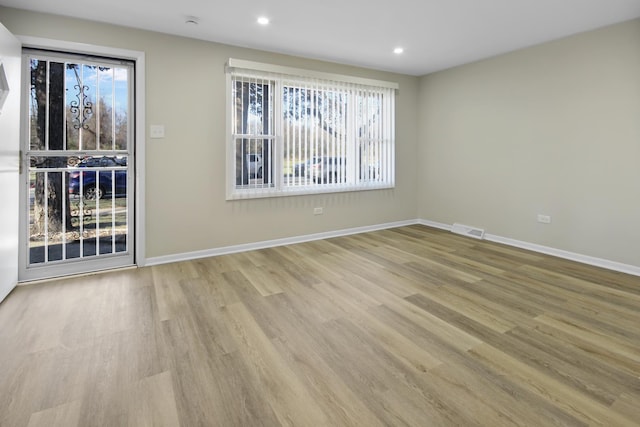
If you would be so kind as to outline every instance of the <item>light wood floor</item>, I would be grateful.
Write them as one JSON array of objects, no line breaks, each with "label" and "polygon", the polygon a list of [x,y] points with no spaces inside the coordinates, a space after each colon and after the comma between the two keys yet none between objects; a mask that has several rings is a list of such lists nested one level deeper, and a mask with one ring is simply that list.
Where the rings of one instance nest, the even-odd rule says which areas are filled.
[{"label": "light wood floor", "polygon": [[613,426],[640,425],[640,278],[607,271],[420,226],[408,227],[200,260],[19,287],[0,306],[0,425],[5,426],[414,426]]}]

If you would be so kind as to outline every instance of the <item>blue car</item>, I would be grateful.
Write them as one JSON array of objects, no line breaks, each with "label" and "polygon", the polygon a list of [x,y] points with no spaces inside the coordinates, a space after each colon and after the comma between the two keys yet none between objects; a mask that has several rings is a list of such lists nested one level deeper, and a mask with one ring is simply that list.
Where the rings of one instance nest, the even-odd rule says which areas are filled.
[{"label": "blue car", "polygon": [[[94,200],[102,198],[107,195],[112,195],[112,190],[115,186],[115,196],[122,196],[126,195],[127,185],[127,170],[104,170],[99,172],[88,170],[75,170],[69,173],[69,179],[68,190],[69,194],[78,195],[82,194],[86,200]],[[126,167],[127,163],[127,158],[122,158],[108,157],[95,157],[85,159],[76,165],[77,168],[116,167]]]}]

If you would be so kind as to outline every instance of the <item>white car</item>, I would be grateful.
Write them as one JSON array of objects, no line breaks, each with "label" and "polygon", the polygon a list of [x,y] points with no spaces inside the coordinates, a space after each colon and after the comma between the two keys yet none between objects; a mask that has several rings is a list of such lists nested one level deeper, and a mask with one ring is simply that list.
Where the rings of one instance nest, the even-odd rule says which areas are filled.
[{"label": "white car", "polygon": [[261,154],[247,154],[246,156],[247,168],[248,174],[250,178],[262,178],[263,167],[262,158]]}]

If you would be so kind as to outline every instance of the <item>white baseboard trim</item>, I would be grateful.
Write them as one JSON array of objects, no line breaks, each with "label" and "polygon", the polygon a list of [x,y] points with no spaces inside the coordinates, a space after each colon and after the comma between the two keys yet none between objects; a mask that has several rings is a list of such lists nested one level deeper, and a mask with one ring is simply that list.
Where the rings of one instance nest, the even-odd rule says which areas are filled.
[{"label": "white baseboard trim", "polygon": [[[199,251],[147,258],[144,266],[150,266],[210,257],[268,248],[331,238],[418,224],[427,226],[447,231],[451,231],[453,225],[422,219],[416,219],[339,230],[293,237],[223,247]],[[636,266],[590,256],[559,249],[491,234],[485,232],[484,239],[493,242],[503,244],[578,262],[640,277],[640,266]]]},{"label": "white baseboard trim", "polygon": [[417,223],[423,225],[447,231],[451,231],[453,226],[451,225],[423,219],[418,219]]},{"label": "white baseboard trim", "polygon": [[[485,233],[484,239],[493,242],[503,244],[553,256],[574,261],[581,263],[637,276],[640,276],[640,266],[636,266],[581,254],[537,244],[518,240],[487,233]],[[419,219],[418,223],[424,225],[448,231],[451,231],[452,225],[427,220]]]},{"label": "white baseboard trim", "polygon": [[145,260],[145,266],[150,266],[217,256],[268,248],[312,241],[344,236],[368,232],[417,224],[418,220],[409,220],[352,228],[306,235],[251,243],[223,247],[185,253],[148,258]]},{"label": "white baseboard trim", "polygon": [[485,239],[490,241],[549,255],[586,264],[633,275],[640,276],[640,267],[600,258],[590,256],[559,249],[513,239],[491,234],[485,234]]}]

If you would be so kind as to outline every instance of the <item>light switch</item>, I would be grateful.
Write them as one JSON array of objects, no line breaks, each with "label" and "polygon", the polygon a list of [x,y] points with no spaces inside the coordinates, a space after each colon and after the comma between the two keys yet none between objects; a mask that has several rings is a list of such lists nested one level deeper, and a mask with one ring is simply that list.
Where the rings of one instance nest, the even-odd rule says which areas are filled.
[{"label": "light switch", "polygon": [[150,125],[150,138],[158,139],[159,138],[164,138],[165,136],[165,130],[164,125]]}]

